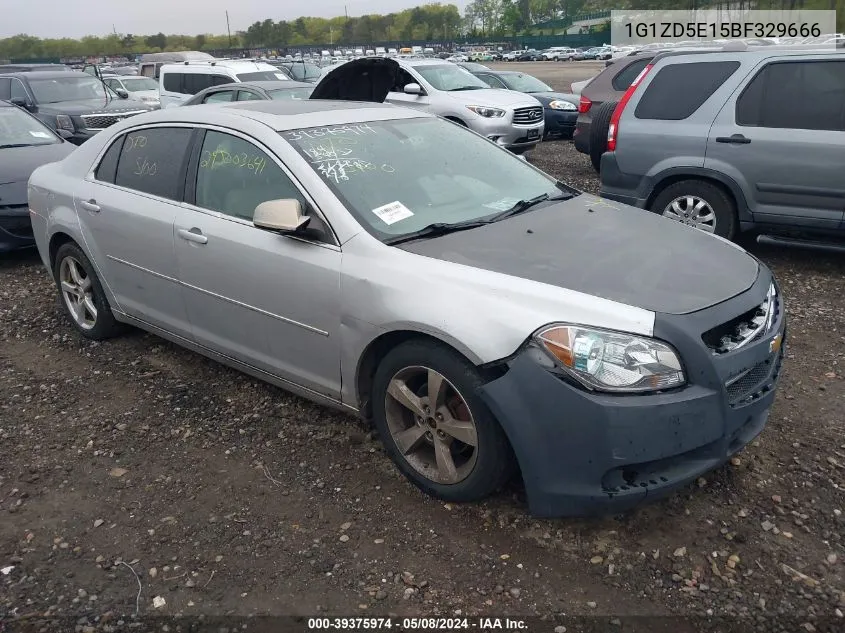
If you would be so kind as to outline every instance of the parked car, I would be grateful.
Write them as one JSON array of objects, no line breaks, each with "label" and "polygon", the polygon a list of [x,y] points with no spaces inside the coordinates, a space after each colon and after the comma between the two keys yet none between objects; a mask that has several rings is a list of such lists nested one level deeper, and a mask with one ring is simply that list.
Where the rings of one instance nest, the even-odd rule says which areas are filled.
[{"label": "parked car", "polygon": [[160,69],[159,90],[162,108],[179,105],[200,91],[212,86],[236,82],[289,80],[288,75],[277,68],[267,63],[238,59],[236,60],[219,60],[212,62],[201,61],[176,64],[165,64]]},{"label": "parked car", "polygon": [[309,98],[314,88],[314,84],[289,80],[287,81],[266,81],[231,83],[208,88],[196,94],[181,105],[194,105],[210,103],[225,103],[235,101],[274,100],[305,100]]},{"label": "parked car", "polygon": [[22,72],[27,72],[50,71],[48,72],[65,71],[69,68],[63,64],[47,63],[23,64],[18,63],[16,64],[0,64],[0,74],[4,74]]},{"label": "parked car", "polygon": [[[764,429],[781,365],[785,316],[777,285],[769,269],[737,246],[646,213],[579,193],[472,132],[424,112],[384,105],[315,100],[308,109],[290,100],[162,110],[119,124],[60,162],[37,169],[30,179],[29,198],[38,252],[53,278],[70,324],[84,337],[101,341],[131,324],[306,397],[373,421],[387,453],[408,479],[427,493],[449,501],[470,502],[492,494],[519,469],[533,513],[543,515],[617,512],[681,488],[731,458]],[[312,96],[324,100],[343,88],[321,83]],[[357,98],[358,84],[342,82]]]},{"label": "parked car", "polygon": [[5,101],[0,101],[0,252],[7,251],[34,245],[32,229],[27,201],[27,182],[33,170],[44,164],[62,159],[69,154],[75,146],[66,142],[52,130],[26,111]]},{"label": "parked car", "polygon": [[[580,90],[579,114],[573,136],[574,146],[580,152],[589,155],[596,170],[600,167],[601,157],[606,148],[607,130],[614,105],[602,108],[602,104],[606,103],[614,104],[620,100],[630,85],[654,58],[657,50],[632,56],[627,56],[614,60],[595,77],[589,80]],[[593,122],[600,110],[601,114],[593,133]],[[591,152],[591,139],[595,138]]]},{"label": "parked car", "polygon": [[502,54],[501,59],[504,62],[508,62],[515,61],[518,56],[522,51],[509,51]]},{"label": "parked car", "polygon": [[845,161],[845,123],[842,106],[845,101],[845,51],[805,50],[767,46],[753,50],[691,54],[664,53],[655,58],[638,82],[633,83],[613,111],[606,152],[601,161],[601,192],[604,197],[628,203],[732,240],[741,231],[841,239],[845,218],[845,183],[840,170]]},{"label": "parked car", "polygon": [[542,54],[538,51],[534,49],[529,49],[520,52],[515,58],[514,61],[520,62],[529,61],[542,61]]},{"label": "parked car", "polygon": [[472,130],[517,153],[524,153],[534,148],[542,139],[544,129],[543,106],[532,96],[492,89],[469,72],[452,63],[439,60],[413,59],[385,59],[377,58],[349,62],[328,72],[317,86],[314,94],[334,90],[331,94],[343,94],[345,98],[360,100],[381,100],[439,115]]},{"label": "parked car", "polygon": [[123,119],[152,110],[153,106],[138,101],[128,100],[128,93],[116,93],[96,78],[78,71],[38,71],[0,75],[0,99],[9,101],[29,111],[59,135],[77,145],[81,144],[103,129]]},{"label": "parked car", "polygon": [[300,82],[317,83],[321,77],[321,69],[319,65],[303,62],[284,61],[280,62],[274,62],[273,65],[279,68],[288,75],[290,79]]},{"label": "parked car", "polygon": [[152,78],[140,76],[112,76],[106,75],[102,79],[106,85],[117,93],[122,90],[126,92],[130,98],[139,100],[153,107],[160,107],[160,101],[158,87],[158,83]]},{"label": "parked car", "polygon": [[513,90],[529,94],[538,100],[543,105],[545,125],[544,134],[546,138],[558,135],[568,138],[572,136],[578,116],[579,96],[572,94],[560,93],[533,76],[517,71],[494,71],[487,69],[472,73],[492,88]]},{"label": "parked car", "polygon": [[489,67],[479,63],[473,62],[455,62],[459,67],[463,68],[468,71],[473,73],[477,71],[482,71],[489,70]]},{"label": "parked car", "polygon": [[551,61],[573,61],[574,56],[576,53],[575,49],[567,47],[554,47],[543,52],[543,59]]}]

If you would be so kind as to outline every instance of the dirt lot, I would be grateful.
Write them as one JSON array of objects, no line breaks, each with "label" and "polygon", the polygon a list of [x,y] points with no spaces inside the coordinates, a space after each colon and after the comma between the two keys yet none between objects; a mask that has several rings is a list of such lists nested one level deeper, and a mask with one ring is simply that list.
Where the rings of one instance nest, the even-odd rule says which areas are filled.
[{"label": "dirt lot", "polygon": [[[790,321],[788,356],[774,410],[764,434],[732,463],[671,498],[624,516],[590,520],[537,520],[527,516],[519,484],[482,505],[450,506],[425,497],[398,475],[370,431],[354,419],[326,410],[138,331],[103,345],[82,340],[61,317],[52,284],[34,253],[0,256],[0,632],[14,616],[66,616],[65,625],[47,624],[44,630],[92,630],[135,615],[341,614],[600,616],[586,622],[625,630],[702,630],[680,619],[638,620],[627,616],[714,616],[721,631],[732,622],[739,630],[842,631],[845,600],[845,261],[842,257],[755,247],[751,249],[774,269],[783,287]],[[535,151],[531,160],[564,181],[594,192],[598,184],[589,162],[566,142],[550,142]],[[595,64],[519,64],[564,91]],[[534,631],[562,631],[550,622],[533,625]]]}]

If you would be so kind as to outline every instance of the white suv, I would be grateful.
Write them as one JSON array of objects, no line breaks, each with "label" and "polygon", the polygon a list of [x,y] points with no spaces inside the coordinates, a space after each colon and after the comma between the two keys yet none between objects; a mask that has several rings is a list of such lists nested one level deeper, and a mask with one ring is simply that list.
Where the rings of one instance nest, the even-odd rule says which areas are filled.
[{"label": "white suv", "polygon": [[289,77],[277,68],[267,63],[241,59],[235,60],[194,61],[174,64],[166,64],[160,68],[159,89],[161,107],[165,108],[179,105],[200,91],[212,86],[247,81],[262,81],[289,80]]}]

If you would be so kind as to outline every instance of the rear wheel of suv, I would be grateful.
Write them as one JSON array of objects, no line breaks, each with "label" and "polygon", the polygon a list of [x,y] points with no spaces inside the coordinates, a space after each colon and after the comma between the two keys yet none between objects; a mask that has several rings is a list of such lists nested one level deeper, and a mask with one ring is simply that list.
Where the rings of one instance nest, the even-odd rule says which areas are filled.
[{"label": "rear wheel of suv", "polygon": [[610,121],[617,104],[617,102],[606,102],[599,106],[593,115],[590,127],[589,150],[590,159],[596,171],[600,172],[601,157],[606,152],[607,146],[607,140]]},{"label": "rear wheel of suv", "polygon": [[736,232],[737,221],[734,201],[720,186],[703,180],[691,179],[672,183],[657,195],[650,207],[651,211],[704,231],[712,233],[728,239],[734,239]]}]

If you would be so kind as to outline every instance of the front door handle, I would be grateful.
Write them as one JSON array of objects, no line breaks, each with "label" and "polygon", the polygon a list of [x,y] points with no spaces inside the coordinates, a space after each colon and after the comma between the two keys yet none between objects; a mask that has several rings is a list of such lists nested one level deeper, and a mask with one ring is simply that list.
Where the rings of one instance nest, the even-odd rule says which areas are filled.
[{"label": "front door handle", "polygon": [[741,134],[735,134],[728,137],[718,137],[715,139],[717,143],[738,144],[747,144],[751,143],[751,139],[748,138]]},{"label": "front door handle", "polygon": [[90,199],[91,200],[84,201],[84,200],[80,202],[80,206],[90,212],[97,213],[101,211],[100,206],[96,204],[96,200]]},{"label": "front door handle", "polygon": [[205,244],[208,242],[208,238],[204,236],[199,228],[194,227],[189,230],[187,229],[178,229],[177,234],[182,238],[188,241],[200,244]]}]

